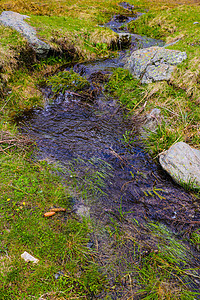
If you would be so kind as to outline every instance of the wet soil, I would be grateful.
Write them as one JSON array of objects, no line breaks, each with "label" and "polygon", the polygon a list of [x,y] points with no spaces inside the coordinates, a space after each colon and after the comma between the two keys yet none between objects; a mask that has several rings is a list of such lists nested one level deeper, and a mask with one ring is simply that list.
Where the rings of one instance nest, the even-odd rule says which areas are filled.
[{"label": "wet soil", "polygon": [[[123,67],[123,57],[126,53],[121,51],[118,58],[97,61],[84,64],[77,64],[73,66],[74,71],[87,78],[91,84],[91,90],[95,90],[95,97],[85,99],[80,95],[68,90],[64,94],[54,95],[49,87],[43,90],[47,103],[44,109],[37,109],[25,114],[20,120],[20,130],[37,141],[37,151],[36,155],[38,159],[46,159],[59,162],[65,170],[64,181],[72,187],[75,183],[83,193],[76,197],[75,202],[76,207],[82,205],[90,209],[90,214],[95,223],[102,228],[106,227],[113,219],[121,224],[120,226],[126,228],[126,232],[131,231],[130,221],[135,220],[141,224],[145,224],[147,220],[163,222],[175,232],[180,234],[199,228],[200,213],[198,200],[175,183],[171,179],[149,155],[145,150],[139,138],[136,127],[132,120],[125,118],[126,113],[118,104],[116,99],[105,97],[104,84],[111,73],[113,67]],[[127,266],[119,258],[123,256],[128,262],[132,256],[133,242],[129,239],[120,250],[118,260],[114,259],[114,247],[106,234],[97,232],[93,237],[99,252],[101,264],[108,267],[111,259],[115,266],[110,272],[113,284],[119,275]],[[162,44],[162,42],[138,36],[132,35],[131,48],[136,48]],[[130,295],[130,286],[120,284],[116,292],[112,292],[111,299],[128,299]],[[114,28],[118,33],[121,25],[132,17],[117,16],[106,25]],[[156,248],[156,242],[148,242],[148,232],[140,234],[140,239],[146,242],[147,250]],[[188,253],[196,260],[190,264],[194,267],[199,265],[200,255],[188,246]],[[90,196],[86,203],[83,196],[85,190]],[[102,294],[98,299],[103,299]],[[108,245],[105,251],[105,243]]]}]

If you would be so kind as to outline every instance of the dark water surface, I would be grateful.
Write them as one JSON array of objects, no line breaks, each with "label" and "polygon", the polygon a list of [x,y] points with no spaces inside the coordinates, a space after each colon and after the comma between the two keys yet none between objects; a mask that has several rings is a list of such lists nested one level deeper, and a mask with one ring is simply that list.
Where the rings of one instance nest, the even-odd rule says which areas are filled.
[{"label": "dark water surface", "polygon": [[[47,105],[45,109],[33,111],[31,116],[24,116],[23,122],[22,131],[27,133],[37,141],[38,151],[39,149],[38,157],[43,158],[48,158],[65,164],[70,161],[71,162],[78,158],[85,162],[85,166],[88,166],[88,161],[102,161],[108,164],[112,167],[111,175],[108,179],[103,191],[108,195],[103,197],[102,204],[106,208],[118,209],[121,202],[124,210],[132,211],[132,215],[137,219],[144,219],[149,218],[175,224],[186,225],[196,220],[199,220],[198,205],[192,197],[182,188],[174,183],[160,168],[150,157],[142,147],[134,130],[134,125],[131,120],[125,119],[121,110],[113,99],[109,100],[101,97],[97,98],[95,104],[91,104],[84,102],[69,92],[64,95],[60,95],[53,104]],[[125,142],[132,131],[131,144]],[[101,163],[99,163],[99,171],[101,171]],[[95,169],[98,169],[98,162]]]}]

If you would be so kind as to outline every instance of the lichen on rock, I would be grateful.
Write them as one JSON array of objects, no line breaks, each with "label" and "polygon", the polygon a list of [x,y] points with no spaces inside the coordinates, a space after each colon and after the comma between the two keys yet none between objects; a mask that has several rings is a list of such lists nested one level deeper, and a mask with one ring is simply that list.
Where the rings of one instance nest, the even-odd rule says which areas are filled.
[{"label": "lichen on rock", "polygon": [[156,47],[151,47],[134,51],[131,54],[126,60],[125,64],[125,68],[129,69],[130,72],[139,79],[141,79],[141,83],[150,83],[156,81],[165,80],[169,80],[173,71],[174,71],[176,65],[180,64],[181,62],[187,58],[187,54],[184,52],[173,50],[166,49],[163,47],[154,46]]}]

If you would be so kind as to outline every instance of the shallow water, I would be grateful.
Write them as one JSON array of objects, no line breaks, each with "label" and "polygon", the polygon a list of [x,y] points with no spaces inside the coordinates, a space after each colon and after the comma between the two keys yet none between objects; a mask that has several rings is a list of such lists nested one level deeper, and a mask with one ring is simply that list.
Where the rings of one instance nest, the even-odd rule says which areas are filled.
[{"label": "shallow water", "polygon": [[[88,104],[83,102],[69,93],[65,93],[65,96],[61,96],[56,99],[53,104],[49,105],[43,110],[32,111],[32,116],[24,117],[22,130],[28,132],[29,135],[36,139],[39,151],[39,157],[59,161],[63,163],[72,162],[78,158],[85,161],[85,166],[88,166],[88,160],[101,160],[112,166],[111,175],[104,188],[104,192],[108,195],[103,197],[102,204],[117,211],[121,202],[124,210],[132,211],[132,215],[137,219],[146,219],[147,217],[151,219],[164,221],[168,223],[174,223],[178,222],[182,225],[191,221],[198,220],[197,207],[192,197],[180,187],[174,183],[172,181],[149,156],[142,147],[135,132],[133,130],[134,126],[130,120],[124,119],[123,113],[117,105],[115,100],[107,100],[99,98],[96,104]],[[124,135],[129,132],[133,132],[131,144],[127,146],[124,140]],[[96,167],[98,170],[98,163]]]}]

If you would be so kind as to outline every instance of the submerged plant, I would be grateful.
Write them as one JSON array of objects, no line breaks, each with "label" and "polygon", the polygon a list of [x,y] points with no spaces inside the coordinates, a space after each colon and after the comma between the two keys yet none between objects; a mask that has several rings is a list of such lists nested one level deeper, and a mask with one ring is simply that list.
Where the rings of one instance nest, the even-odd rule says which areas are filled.
[{"label": "submerged plant", "polygon": [[84,160],[80,158],[78,158],[67,164],[66,173],[70,180],[70,186],[74,188],[78,193],[80,193],[83,198],[86,198],[92,195],[107,195],[104,191],[106,184],[106,179],[112,175],[112,169],[111,165],[104,161],[96,158],[92,158],[88,160]]},{"label": "submerged plant", "polygon": [[195,231],[191,234],[190,241],[197,249],[198,250],[200,250],[200,229],[199,229]]},{"label": "submerged plant", "polygon": [[140,295],[141,299],[180,299],[194,300],[198,293],[189,291],[190,284],[195,284],[195,278],[199,278],[198,273],[194,268],[189,267],[192,260],[192,254],[188,256],[188,248],[176,238],[176,236],[164,225],[157,223],[150,223],[145,226],[148,234],[151,238],[156,240],[156,250],[151,248],[151,250],[146,253],[141,257],[139,262],[134,264],[133,275],[137,281],[140,287],[136,294]]}]

